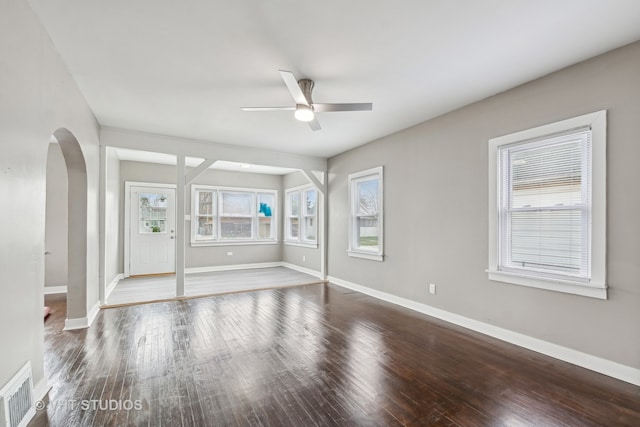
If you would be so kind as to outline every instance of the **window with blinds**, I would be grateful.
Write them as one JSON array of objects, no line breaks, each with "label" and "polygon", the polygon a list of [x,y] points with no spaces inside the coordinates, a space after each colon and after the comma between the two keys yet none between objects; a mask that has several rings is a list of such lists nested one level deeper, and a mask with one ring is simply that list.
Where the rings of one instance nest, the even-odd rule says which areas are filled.
[{"label": "window with blinds", "polygon": [[602,299],[607,299],[606,250],[606,185],[607,111],[602,110],[488,139],[488,195],[489,207],[488,242],[488,279],[494,281]]},{"label": "window with blinds", "polygon": [[571,280],[588,282],[590,278],[591,206],[591,129],[587,127],[533,140],[504,145],[499,148],[499,270],[560,278],[568,276]]}]

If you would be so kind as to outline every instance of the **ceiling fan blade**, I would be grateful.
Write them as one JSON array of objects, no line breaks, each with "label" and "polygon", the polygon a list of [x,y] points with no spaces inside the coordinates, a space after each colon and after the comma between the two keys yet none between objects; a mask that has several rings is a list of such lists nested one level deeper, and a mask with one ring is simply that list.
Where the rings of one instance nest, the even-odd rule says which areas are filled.
[{"label": "ceiling fan blade", "polygon": [[372,111],[372,103],[314,103],[313,106],[313,110],[316,112],[329,112],[352,111]]},{"label": "ceiling fan blade", "polygon": [[296,79],[292,72],[289,71],[279,70],[282,78],[294,100],[296,104],[310,105],[309,104]]},{"label": "ceiling fan blade", "polygon": [[317,119],[317,118],[314,117],[311,121],[307,122],[312,130],[315,131],[321,130],[321,127]]},{"label": "ceiling fan blade", "polygon": [[241,110],[246,111],[291,111],[295,110],[295,107],[241,107]]}]

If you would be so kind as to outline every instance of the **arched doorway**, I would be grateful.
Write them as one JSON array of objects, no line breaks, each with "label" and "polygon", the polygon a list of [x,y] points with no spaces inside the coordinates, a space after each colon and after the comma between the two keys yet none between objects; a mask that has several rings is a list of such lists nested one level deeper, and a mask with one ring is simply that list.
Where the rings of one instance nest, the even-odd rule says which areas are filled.
[{"label": "arched doorway", "polygon": [[76,329],[88,326],[87,315],[87,212],[88,203],[86,163],[79,143],[73,134],[67,129],[61,128],[53,133],[52,140],[56,141],[60,147],[66,168],[67,180],[67,222],[61,226],[66,226],[66,244],[67,252],[66,256],[67,294],[67,317],[65,323],[65,329]]}]

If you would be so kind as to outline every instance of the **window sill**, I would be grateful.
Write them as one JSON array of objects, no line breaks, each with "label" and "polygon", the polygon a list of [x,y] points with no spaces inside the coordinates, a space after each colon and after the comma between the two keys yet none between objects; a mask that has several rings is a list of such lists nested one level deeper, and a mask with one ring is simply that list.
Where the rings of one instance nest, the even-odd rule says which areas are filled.
[{"label": "window sill", "polygon": [[358,252],[350,250],[347,251],[348,255],[348,256],[353,257],[371,260],[383,262],[383,255],[371,253]]},{"label": "window sill", "polygon": [[306,243],[300,242],[284,241],[284,244],[288,246],[293,246],[300,247],[317,249],[318,246],[317,243]]},{"label": "window sill", "polygon": [[261,241],[254,241],[232,240],[227,241],[217,241],[213,242],[205,241],[201,241],[191,242],[190,247],[200,247],[223,246],[240,246],[263,245],[275,245],[279,243],[277,240]]},{"label": "window sill", "polygon": [[574,282],[568,280],[552,279],[524,275],[515,273],[493,270],[487,270],[489,280],[518,285],[572,294],[607,300],[607,288],[604,283],[600,286],[588,285],[584,283]]}]

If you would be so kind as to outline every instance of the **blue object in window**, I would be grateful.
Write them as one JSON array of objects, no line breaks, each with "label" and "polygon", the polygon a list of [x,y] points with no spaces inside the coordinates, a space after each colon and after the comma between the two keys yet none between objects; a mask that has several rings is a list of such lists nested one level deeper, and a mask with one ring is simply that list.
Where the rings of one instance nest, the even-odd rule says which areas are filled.
[{"label": "blue object in window", "polygon": [[271,217],[272,215],[272,211],[270,207],[265,203],[261,202],[260,204],[259,213],[265,214],[263,215],[266,217]]}]

